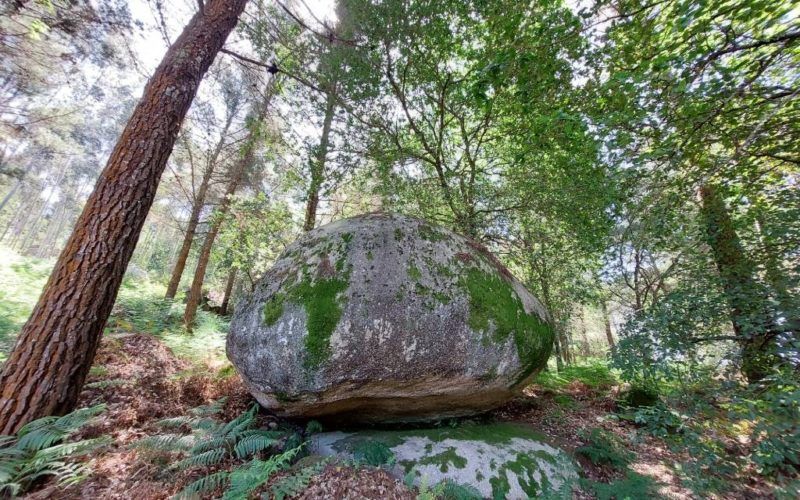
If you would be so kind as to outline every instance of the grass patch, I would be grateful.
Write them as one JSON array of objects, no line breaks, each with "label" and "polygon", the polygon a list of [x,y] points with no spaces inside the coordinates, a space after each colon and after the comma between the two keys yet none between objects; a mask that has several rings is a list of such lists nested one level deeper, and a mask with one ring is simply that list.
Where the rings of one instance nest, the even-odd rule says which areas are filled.
[{"label": "grass patch", "polygon": [[0,247],[0,362],[4,361],[8,353],[12,347],[20,330],[28,318],[46,282],[54,264],[53,260],[24,257],[5,247]]},{"label": "grass patch", "polygon": [[578,381],[594,389],[600,390],[608,388],[618,383],[616,378],[608,366],[605,360],[597,359],[595,360],[587,360],[580,364],[570,365],[557,372],[553,370],[543,371],[537,375],[534,383],[546,389],[554,391],[560,391],[575,381]]}]

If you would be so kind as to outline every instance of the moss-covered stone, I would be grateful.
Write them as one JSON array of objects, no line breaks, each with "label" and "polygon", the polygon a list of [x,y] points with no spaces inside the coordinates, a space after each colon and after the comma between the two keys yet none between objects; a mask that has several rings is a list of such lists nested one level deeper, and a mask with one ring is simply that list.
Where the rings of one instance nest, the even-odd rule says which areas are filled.
[{"label": "moss-covered stone", "polygon": [[265,303],[263,311],[263,321],[268,326],[272,326],[279,320],[283,313],[285,294],[279,293],[272,297]]},{"label": "moss-covered stone", "polygon": [[[463,276],[463,284],[469,293],[470,303],[469,325],[476,331],[491,332],[491,338],[496,341],[503,342],[512,334],[516,345],[519,357],[525,368],[532,370],[542,365],[549,356],[554,334],[552,328],[535,313],[526,313],[522,303],[512,285],[497,274],[489,274],[476,267],[470,267]],[[523,373],[524,378],[529,373]]]},{"label": "moss-covered stone", "polygon": [[304,365],[309,368],[318,368],[330,355],[330,338],[341,317],[342,309],[338,296],[348,288],[348,276],[343,278],[335,277],[313,281],[309,278],[296,285],[290,292],[292,300],[302,304],[307,315],[307,328],[308,332],[305,338],[305,352]]},{"label": "moss-covered stone", "polygon": [[421,279],[422,275],[420,269],[413,263],[409,265],[407,270],[409,278],[410,278],[415,281],[419,281]]}]

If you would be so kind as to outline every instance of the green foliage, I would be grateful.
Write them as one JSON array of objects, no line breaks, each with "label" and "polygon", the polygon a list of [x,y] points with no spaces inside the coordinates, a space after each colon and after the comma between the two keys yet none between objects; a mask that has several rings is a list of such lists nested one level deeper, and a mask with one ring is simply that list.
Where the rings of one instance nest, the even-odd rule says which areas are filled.
[{"label": "green foliage", "polygon": [[609,465],[615,468],[623,468],[627,466],[633,458],[633,454],[625,449],[625,445],[616,436],[609,432],[599,428],[593,428],[587,435],[584,430],[581,434],[582,438],[588,440],[587,444],[576,449],[575,453],[583,456],[589,459],[594,465]]},{"label": "green foliage", "polygon": [[581,482],[582,486],[594,492],[598,500],[636,500],[657,497],[656,484],[653,479],[629,470],[624,478],[610,483],[602,483],[583,479]]},{"label": "green foliage", "polygon": [[24,257],[5,247],[0,245],[0,362],[4,360],[7,353],[12,347],[18,332],[28,317],[46,281],[52,266],[52,261],[47,260]]},{"label": "green foliage", "polygon": [[[153,454],[164,454],[181,459],[172,461],[171,467],[176,470],[199,469],[205,472],[201,477],[187,485],[177,494],[176,498],[189,498],[204,493],[225,489],[223,499],[247,499],[250,494],[268,481],[272,474],[288,466],[304,447],[303,443],[291,448],[285,447],[284,451],[264,459],[258,458],[279,447],[286,438],[285,432],[256,429],[258,408],[255,404],[247,411],[228,422],[220,422],[216,417],[221,411],[224,403],[223,399],[210,404],[192,409],[189,414],[162,420],[158,423],[163,427],[189,430],[185,432],[149,436],[138,441],[135,446],[141,450]],[[215,470],[224,462],[231,462],[235,464],[231,470]]]},{"label": "green foliage", "polygon": [[636,408],[647,406],[653,406],[657,404],[659,400],[659,395],[658,388],[653,384],[639,382],[635,382],[624,392],[622,401],[625,406]]},{"label": "green foliage", "polygon": [[685,421],[684,417],[662,404],[658,404],[650,406],[646,406],[636,409],[634,416],[634,422],[644,427],[648,433],[658,437],[665,437],[671,434],[675,434],[680,432],[684,429]]},{"label": "green foliage", "polygon": [[13,436],[0,436],[0,494],[8,495],[13,497],[26,492],[37,479],[46,476],[54,476],[60,485],[77,484],[91,472],[87,465],[73,460],[86,455],[111,441],[108,437],[101,437],[76,441],[69,441],[69,437],[106,409],[105,404],[97,406],[79,409],[60,417],[46,417],[32,421],[23,427]]},{"label": "green foliage", "polygon": [[230,485],[223,496],[223,500],[247,500],[252,493],[268,481],[273,474],[287,467],[300,451],[302,447],[297,447],[288,450],[269,458],[268,460],[253,459],[246,465],[232,470],[229,475],[229,479]]},{"label": "green foliage", "polygon": [[275,260],[286,245],[296,237],[296,228],[292,221],[291,213],[287,204],[272,199],[263,192],[259,192],[254,196],[249,198],[237,197],[233,200],[220,226],[220,230],[214,248],[213,258],[226,271],[232,267],[241,270],[245,270],[250,276],[257,277],[261,276]]},{"label": "green foliage", "polygon": [[397,461],[394,452],[384,443],[380,441],[367,439],[365,440],[360,440],[353,445],[352,450],[354,461],[359,464],[364,464],[376,467],[384,465],[392,465]]},{"label": "green foliage", "polygon": [[148,333],[154,335],[171,349],[175,354],[193,361],[225,361],[225,340],[229,324],[227,319],[208,311],[198,310],[196,322],[192,335],[186,335],[183,319],[184,305],[179,301],[168,301],[163,298],[166,290],[164,285],[154,283],[148,280],[125,280],[119,291],[113,314],[108,321],[106,331],[120,333]]},{"label": "green foliage", "polygon": [[617,380],[610,370],[608,364],[605,360],[600,359],[596,360],[587,360],[579,364],[571,364],[558,371],[550,370],[540,372],[534,381],[536,384],[553,391],[560,391],[574,381],[578,381],[585,385],[594,389],[601,389],[608,388],[616,384]]},{"label": "green foliage", "polygon": [[273,484],[270,489],[273,495],[273,500],[283,500],[297,495],[307,488],[312,478],[320,473],[328,463],[326,459],[315,464],[303,467],[297,471],[282,477]]},{"label": "green foliage", "polygon": [[440,500],[481,500],[483,497],[481,493],[475,488],[473,486],[457,483],[453,481],[447,480],[439,484],[443,485],[441,492]]},{"label": "green foliage", "polygon": [[730,405],[730,411],[735,418],[745,419],[754,423],[752,431],[756,443],[750,457],[761,473],[771,475],[782,473],[791,475],[800,468],[800,382],[795,374],[784,372],[769,378],[747,393],[739,395]]},{"label": "green foliage", "polygon": [[323,426],[318,421],[314,420],[310,420],[306,426],[306,435],[311,435],[319,433],[323,431]]}]

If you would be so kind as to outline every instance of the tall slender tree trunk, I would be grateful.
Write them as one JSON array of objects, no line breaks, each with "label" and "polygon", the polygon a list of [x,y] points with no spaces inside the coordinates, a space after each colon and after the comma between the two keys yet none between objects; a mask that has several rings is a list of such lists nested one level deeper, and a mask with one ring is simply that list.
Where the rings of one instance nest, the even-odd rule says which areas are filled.
[{"label": "tall slender tree trunk", "polygon": [[0,202],[0,213],[4,209],[7,204],[13,197],[22,184],[24,179],[20,178],[16,182],[12,187],[6,194]]},{"label": "tall slender tree trunk", "polygon": [[220,141],[218,142],[209,159],[208,167],[204,171],[201,183],[194,198],[191,212],[180,250],[168,284],[165,299],[174,299],[178,289],[191,248],[210,184],[211,178],[216,166],[217,161],[221,152],[224,147],[226,135],[235,115],[231,111],[221,133]]},{"label": "tall slender tree trunk", "polygon": [[729,307],[732,326],[742,350],[742,371],[749,381],[758,381],[768,374],[770,369],[777,360],[772,346],[773,324],[764,292],[754,279],[754,266],[744,251],[728,211],[721,196],[714,186],[707,184],[700,188],[701,208],[701,215],[716,266],[721,278],[724,291]]},{"label": "tall slender tree trunk", "polygon": [[[193,328],[198,306],[202,297],[202,287],[214,242],[219,231],[224,218],[229,209],[232,198],[239,186],[248,168],[253,164],[255,157],[255,138],[250,136],[244,147],[243,155],[235,165],[220,204],[206,236],[198,256],[198,260],[193,279],[186,302],[184,314],[184,323],[187,331],[191,332]],[[264,103],[263,107],[257,118],[258,122],[263,119],[267,103]]]},{"label": "tall slender tree trunk", "polygon": [[50,204],[55,193],[55,188],[60,185],[64,177],[66,171],[70,168],[71,162],[68,162],[66,166],[59,171],[57,180],[51,185],[46,185],[44,189],[50,189],[45,200],[33,221],[32,225],[26,232],[25,236],[22,241],[19,249],[26,254],[29,254],[31,250],[31,245],[36,239],[37,233],[41,219]]},{"label": "tall slender tree trunk", "polygon": [[615,343],[611,325],[610,316],[608,310],[607,302],[604,298],[601,302],[601,309],[604,321],[605,334],[609,347],[612,348],[615,346]]},{"label": "tall slender tree trunk", "polygon": [[238,269],[232,266],[227,277],[226,285],[222,302],[220,308],[220,315],[227,315],[230,300],[237,274]]},{"label": "tall slender tree trunk", "polygon": [[181,35],[170,48],[146,87],[142,97],[116,145],[64,249],[61,253],[42,295],[21,332],[0,376],[0,434],[11,434],[31,420],[48,415],[67,413],[73,409],[94,357],[102,332],[115,300],[125,270],[133,252],[182,122],[204,75],[243,11],[247,0],[211,0],[192,19]]},{"label": "tall slender tree trunk", "polygon": [[336,108],[335,101],[335,95],[333,90],[329,90],[327,96],[323,128],[319,146],[315,160],[311,164],[311,180],[307,194],[306,212],[304,226],[304,231],[309,231],[315,228],[317,212],[319,201],[319,194],[324,177],[326,161],[330,143],[330,134],[332,123]]}]

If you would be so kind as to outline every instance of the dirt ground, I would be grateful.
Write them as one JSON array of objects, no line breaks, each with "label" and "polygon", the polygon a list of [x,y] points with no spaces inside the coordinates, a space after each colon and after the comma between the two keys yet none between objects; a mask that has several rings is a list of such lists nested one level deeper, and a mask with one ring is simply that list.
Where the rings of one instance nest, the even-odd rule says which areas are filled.
[{"label": "dirt ground", "polygon": [[[139,454],[132,444],[143,437],[163,432],[156,424],[159,419],[186,414],[189,409],[227,397],[222,416],[227,419],[236,418],[253,403],[237,374],[223,376],[216,370],[200,368],[176,357],[167,347],[150,335],[129,334],[109,336],[103,339],[78,406],[87,406],[104,403],[109,407],[96,422],[82,431],[81,437],[111,436],[113,444],[90,456],[93,472],[89,478],[77,485],[63,489],[48,483],[26,497],[33,499],[167,499],[195,478],[189,471],[178,475],[165,472],[166,466]],[[523,396],[494,412],[490,418],[530,424],[551,438],[553,442],[570,452],[585,444],[580,437],[580,430],[600,427],[619,436],[637,456],[630,468],[659,482],[659,493],[663,498],[678,499],[694,498],[669,465],[678,462],[682,457],[672,452],[662,441],[651,437],[635,439],[636,426],[628,421],[609,418],[616,408],[616,387],[593,389],[577,381],[557,393],[535,386],[528,388]],[[307,499],[331,498],[342,499],[413,499],[415,494],[383,470],[366,468],[356,469],[330,463],[298,498]],[[607,482],[620,477],[620,473],[608,467],[598,466],[578,457],[587,478],[597,481]],[[729,498],[771,498],[764,486],[753,479],[743,478],[735,494]],[[593,498],[587,492],[575,492],[575,498]],[[275,417],[263,416],[265,426]]]}]

